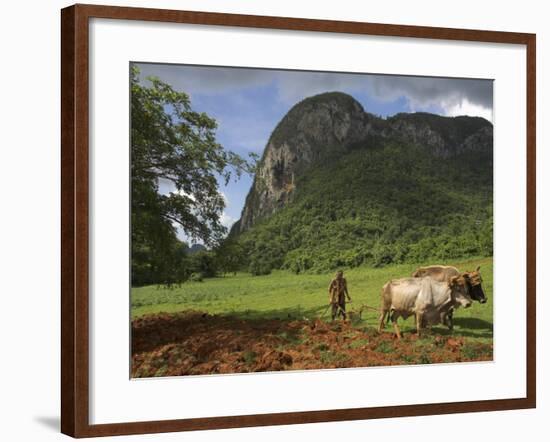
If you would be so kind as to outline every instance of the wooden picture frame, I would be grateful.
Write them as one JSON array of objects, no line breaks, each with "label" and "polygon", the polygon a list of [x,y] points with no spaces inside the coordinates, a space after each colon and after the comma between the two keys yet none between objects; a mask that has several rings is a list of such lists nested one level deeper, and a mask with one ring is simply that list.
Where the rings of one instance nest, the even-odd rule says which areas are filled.
[{"label": "wooden picture frame", "polygon": [[[536,72],[536,39],[534,34],[412,26],[214,13],[89,5],[74,5],[61,11],[61,82],[61,150],[61,250],[62,288],[61,311],[61,432],[74,437],[85,437],[292,424],[440,414],[534,408],[536,404],[536,286],[535,151],[536,117],[535,96]],[[518,44],[526,46],[527,172],[527,252],[526,322],[527,326],[526,396],[521,398],[462,402],[378,407],[216,417],[90,425],[89,420],[89,292],[89,169],[89,18],[151,21],[177,23],[308,31],[445,40]]]}]

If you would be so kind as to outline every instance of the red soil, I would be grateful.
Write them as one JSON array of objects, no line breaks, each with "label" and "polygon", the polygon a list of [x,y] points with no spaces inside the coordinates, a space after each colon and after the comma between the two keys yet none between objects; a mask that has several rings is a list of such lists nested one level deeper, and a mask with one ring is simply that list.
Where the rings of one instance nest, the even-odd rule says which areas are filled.
[{"label": "red soil", "polygon": [[334,368],[378,366],[492,360],[492,345],[471,342],[462,337],[435,336],[429,334],[421,339],[414,334],[406,334],[402,340],[397,340],[389,330],[380,334],[373,328],[357,327],[348,322],[329,323],[318,320],[303,320],[285,321],[277,319],[243,319],[231,316],[221,316],[190,311],[174,314],[159,314],[140,317],[132,321],[132,377],[169,376]]}]

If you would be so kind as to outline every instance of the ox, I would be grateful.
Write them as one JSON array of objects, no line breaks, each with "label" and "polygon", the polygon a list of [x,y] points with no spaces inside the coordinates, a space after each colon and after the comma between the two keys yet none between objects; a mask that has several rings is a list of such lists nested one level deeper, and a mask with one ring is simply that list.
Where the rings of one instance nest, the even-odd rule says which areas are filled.
[{"label": "ox", "polygon": [[[479,265],[474,271],[461,273],[457,268],[451,266],[435,265],[424,267],[418,268],[412,275],[412,277],[422,277],[429,276],[438,281],[445,282],[449,282],[452,277],[462,275],[466,280],[470,297],[474,300],[478,301],[482,304],[486,303],[487,299],[482,287],[482,279],[479,272],[480,268]],[[444,323],[445,323],[451,331],[453,328],[453,316],[454,308],[449,310],[449,311]]]},{"label": "ox", "polygon": [[444,323],[450,309],[457,305],[467,308],[473,303],[469,295],[467,283],[462,274],[451,278],[450,282],[440,282],[430,277],[414,278],[405,278],[388,281],[382,288],[382,296],[381,311],[379,321],[379,331],[383,330],[386,317],[392,321],[397,338],[401,338],[401,333],[397,323],[399,317],[406,319],[410,316],[416,316],[416,328],[419,336],[423,326]]}]

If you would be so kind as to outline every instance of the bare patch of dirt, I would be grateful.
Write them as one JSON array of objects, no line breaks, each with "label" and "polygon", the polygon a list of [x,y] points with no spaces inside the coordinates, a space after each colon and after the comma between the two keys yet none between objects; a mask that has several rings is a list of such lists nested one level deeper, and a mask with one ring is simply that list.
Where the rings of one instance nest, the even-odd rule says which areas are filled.
[{"label": "bare patch of dirt", "polygon": [[419,338],[414,334],[406,334],[402,340],[397,340],[390,331],[379,333],[373,328],[355,326],[348,322],[329,323],[318,320],[301,320],[287,321],[276,319],[243,319],[231,316],[209,314],[193,311],[172,314],[157,314],[140,317],[132,321],[132,377],[168,376],[315,369],[379,366],[492,360],[493,349],[491,344],[471,342],[462,337],[435,336],[431,335]]}]

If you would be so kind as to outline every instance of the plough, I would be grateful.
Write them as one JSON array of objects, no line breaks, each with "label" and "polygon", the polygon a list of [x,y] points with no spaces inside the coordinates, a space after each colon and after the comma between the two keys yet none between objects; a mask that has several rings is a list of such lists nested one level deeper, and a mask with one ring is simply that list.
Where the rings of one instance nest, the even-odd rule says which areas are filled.
[{"label": "plough", "polygon": [[[339,304],[336,303],[339,311],[346,316],[349,316],[350,318],[357,317],[360,319],[362,318],[362,314],[364,310],[369,310],[373,311],[380,312],[380,308],[371,307],[366,304],[362,304],[360,308],[357,310],[344,311]],[[325,310],[319,318],[320,320],[325,316],[329,309],[334,303],[330,302],[327,306]],[[348,303],[352,303],[354,301],[348,301]]]}]

